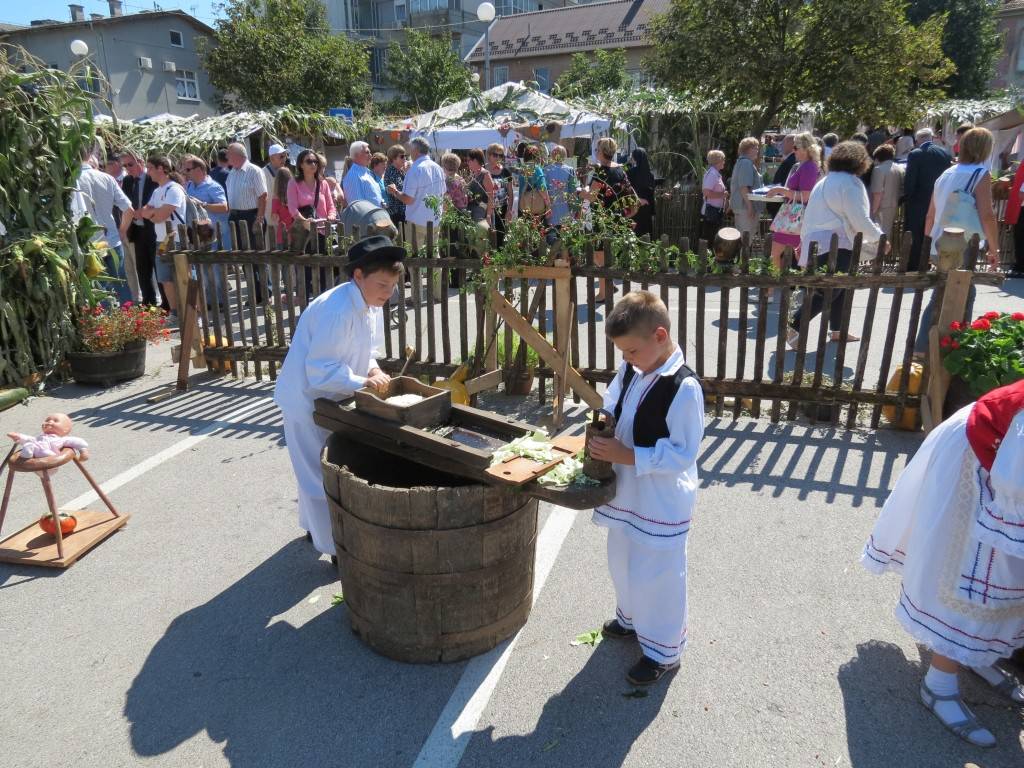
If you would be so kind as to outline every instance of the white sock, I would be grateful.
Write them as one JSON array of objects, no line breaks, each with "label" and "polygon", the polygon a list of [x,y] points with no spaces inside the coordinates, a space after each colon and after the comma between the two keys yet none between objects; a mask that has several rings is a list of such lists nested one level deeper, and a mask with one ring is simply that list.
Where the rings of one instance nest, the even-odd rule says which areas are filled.
[{"label": "white sock", "polygon": [[[924,680],[925,684],[930,691],[938,696],[951,696],[959,693],[958,678],[957,673],[946,673],[930,665]],[[934,711],[941,721],[947,724],[958,722],[973,714],[965,705],[955,701],[935,701]],[[995,737],[989,730],[981,728],[972,734],[972,738],[981,743],[995,743]]]},{"label": "white sock", "polygon": [[[994,665],[982,667],[972,667],[972,670],[993,687],[999,685],[1006,678],[1006,674]],[[1015,702],[1020,703],[1024,703],[1024,685],[1017,685],[1010,693],[1010,698]]]},{"label": "white sock", "polygon": [[972,667],[972,670],[985,680],[989,685],[995,686],[999,684],[1003,681],[1004,677],[1003,673],[993,665],[981,667]]}]

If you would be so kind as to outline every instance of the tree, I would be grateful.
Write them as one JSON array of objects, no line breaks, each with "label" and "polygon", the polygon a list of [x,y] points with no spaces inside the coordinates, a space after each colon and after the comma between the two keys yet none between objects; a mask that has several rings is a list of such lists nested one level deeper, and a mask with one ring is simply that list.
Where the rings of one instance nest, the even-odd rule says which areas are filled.
[{"label": "tree", "polygon": [[1001,52],[1002,42],[996,21],[996,13],[999,3],[992,0],[911,0],[907,8],[907,17],[915,25],[934,15],[945,13],[948,19],[942,39],[942,50],[956,67],[956,73],[947,80],[949,96],[960,98],[976,98],[984,96],[989,90],[989,84],[995,73],[995,65]]},{"label": "tree", "polygon": [[452,40],[449,33],[435,37],[426,32],[408,30],[404,46],[392,41],[388,48],[384,80],[385,84],[397,92],[400,101],[420,112],[431,111],[447,103],[451,103],[467,98],[471,94],[473,86],[470,72],[452,47]]},{"label": "tree", "polygon": [[903,124],[913,117],[921,104],[941,96],[940,84],[950,75],[953,66],[940,50],[945,17],[932,17],[916,27],[906,20],[902,0],[882,0],[868,12],[859,0],[673,0],[669,10],[652,23],[654,52],[645,65],[662,83],[706,101],[714,107],[735,112],[748,111],[750,133],[757,136],[780,117],[794,117],[804,105],[817,105],[824,126],[847,131],[862,121],[869,124]]},{"label": "tree", "polygon": [[626,55],[623,49],[604,50],[600,49],[590,54],[579,53],[573,54],[569,68],[556,80],[555,91],[558,95],[573,98],[595,95],[626,86],[631,80],[626,71]]},{"label": "tree", "polygon": [[203,52],[203,61],[225,109],[267,109],[288,104],[303,108],[320,110],[335,106],[364,104],[370,96],[368,52],[364,46],[345,37],[330,34],[323,0],[230,0],[223,9],[226,16],[216,22],[217,40],[215,47]]}]

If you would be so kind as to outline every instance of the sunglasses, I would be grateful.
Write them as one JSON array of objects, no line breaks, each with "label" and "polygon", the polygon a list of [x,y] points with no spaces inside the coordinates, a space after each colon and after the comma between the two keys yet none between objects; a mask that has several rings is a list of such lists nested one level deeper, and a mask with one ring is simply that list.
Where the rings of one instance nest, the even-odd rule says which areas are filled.
[{"label": "sunglasses", "polygon": [[198,166],[188,166],[183,169],[186,172],[190,172],[194,171],[198,169]]},{"label": "sunglasses", "polygon": [[504,159],[506,155],[502,154],[492,153],[490,156],[493,158],[500,159]]},{"label": "sunglasses", "polygon": [[319,165],[319,161],[315,159],[311,158],[306,158],[303,162],[303,164],[310,165]]}]

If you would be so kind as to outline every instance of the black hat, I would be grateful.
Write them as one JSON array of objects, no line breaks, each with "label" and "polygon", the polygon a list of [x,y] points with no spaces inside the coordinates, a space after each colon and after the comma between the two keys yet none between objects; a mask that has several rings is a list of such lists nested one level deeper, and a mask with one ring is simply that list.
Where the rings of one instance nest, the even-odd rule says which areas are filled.
[{"label": "black hat", "polygon": [[366,238],[354,244],[348,251],[348,262],[345,266],[346,272],[351,276],[356,268],[366,270],[375,266],[390,265],[405,258],[406,254],[405,248],[394,244],[392,240],[385,236],[378,235]]}]

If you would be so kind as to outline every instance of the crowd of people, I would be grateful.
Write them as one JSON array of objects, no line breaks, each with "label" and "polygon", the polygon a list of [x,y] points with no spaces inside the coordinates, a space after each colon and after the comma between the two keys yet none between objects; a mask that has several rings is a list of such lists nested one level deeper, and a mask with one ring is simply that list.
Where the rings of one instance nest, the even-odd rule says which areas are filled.
[{"label": "crowd of people", "polygon": [[[396,144],[383,153],[373,152],[366,141],[352,141],[340,180],[327,174],[327,158],[311,149],[300,150],[293,167],[288,150],[277,142],[268,147],[263,167],[250,162],[246,145],[232,142],[208,160],[189,154],[175,160],[157,153],[145,158],[127,149],[101,164],[91,152],[84,151],[76,205],[78,215],[87,213],[103,227],[99,235],[119,256],[107,264],[107,273],[120,279],[111,285],[120,300],[160,305],[173,313],[175,302],[173,272],[157,255],[176,240],[180,224],[195,229],[213,247],[232,248],[231,231],[248,233],[250,241],[271,227],[277,244],[308,252],[323,248],[327,223],[333,221],[394,237],[400,232],[418,247],[437,240],[444,206],[455,206],[472,221],[478,236],[469,238],[470,252],[481,255],[492,240],[501,248],[511,222],[519,216],[530,220],[553,244],[567,219],[588,219],[591,206],[611,207],[631,218],[637,235],[652,235],[655,180],[646,151],[636,147],[622,166],[617,142],[608,137],[596,141],[593,165],[570,166],[564,147],[553,142],[533,143],[524,141],[508,149],[499,143],[459,153],[445,152],[435,162],[427,139],[416,137],[406,145]],[[215,269],[219,293],[222,275]],[[263,291],[256,285],[258,302]],[[604,300],[605,284],[598,299]]]}]

